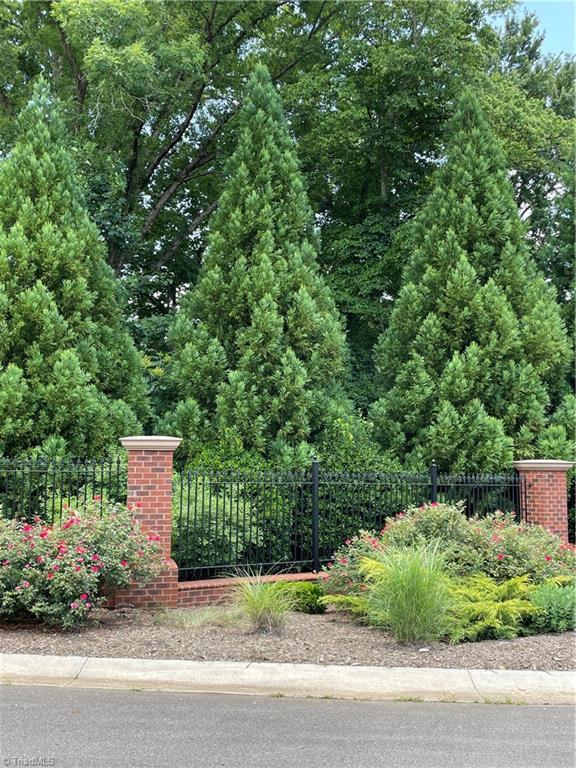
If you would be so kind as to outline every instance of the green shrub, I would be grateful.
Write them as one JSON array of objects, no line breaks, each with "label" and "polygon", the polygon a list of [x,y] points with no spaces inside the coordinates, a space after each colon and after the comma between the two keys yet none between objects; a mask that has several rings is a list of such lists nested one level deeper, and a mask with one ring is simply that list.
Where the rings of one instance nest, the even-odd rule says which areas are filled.
[{"label": "green shrub", "polygon": [[367,616],[371,624],[388,627],[399,643],[430,642],[440,638],[446,633],[449,604],[449,583],[445,570],[445,561],[441,551],[437,545],[430,544],[409,548],[389,548],[371,558],[364,558],[361,569],[371,585],[367,599]]},{"label": "green shrub", "polygon": [[531,601],[536,610],[529,623],[529,629],[535,633],[558,632],[563,632],[576,629],[576,586],[573,582],[563,585],[556,580],[550,580],[540,585],[531,596]]},{"label": "green shrub", "polygon": [[411,547],[439,541],[443,550],[448,572],[455,576],[469,576],[475,573],[483,573],[501,582],[517,576],[528,575],[533,583],[540,583],[551,577],[573,574],[576,569],[575,548],[541,526],[515,522],[514,515],[497,512],[480,519],[466,519],[461,503],[450,505],[433,503],[416,507],[411,507],[388,521],[380,533],[362,531],[356,536],[349,539],[335,552],[333,561],[325,570],[325,587],[327,592],[339,594],[357,594],[362,591],[363,580],[359,568],[362,557],[370,554],[370,550],[383,551],[390,547]]},{"label": "green shrub", "polygon": [[281,588],[285,590],[289,595],[291,603],[291,610],[307,614],[323,614],[326,610],[326,604],[320,601],[324,594],[322,589],[319,584],[310,582],[300,581],[282,582]]},{"label": "green shrub", "polygon": [[319,601],[326,606],[331,606],[337,610],[346,611],[356,618],[370,623],[368,616],[368,600],[366,596],[354,595],[348,595],[331,594],[323,596]]},{"label": "green shrub", "polygon": [[478,574],[467,578],[453,580],[450,591],[452,599],[450,614],[449,635],[451,642],[456,643],[465,640],[473,641],[487,639],[511,639],[521,634],[524,623],[537,612],[530,599],[534,588],[527,576],[516,577],[499,584],[493,579],[485,575]]},{"label": "green shrub", "polygon": [[233,604],[250,622],[254,632],[273,632],[278,631],[285,625],[287,614],[293,607],[293,600],[290,591],[285,589],[282,582],[264,581],[261,574],[243,574],[243,579],[234,587]]},{"label": "green shrub", "polygon": [[68,517],[54,526],[45,525],[38,517],[33,523],[0,519],[0,617],[11,618],[31,616],[47,623],[69,628],[84,622],[91,611],[105,599],[104,595],[114,589],[126,587],[132,582],[146,583],[161,571],[164,561],[158,535],[142,533],[129,510],[120,505],[102,504],[98,502],[88,503],[81,512],[68,510]]}]

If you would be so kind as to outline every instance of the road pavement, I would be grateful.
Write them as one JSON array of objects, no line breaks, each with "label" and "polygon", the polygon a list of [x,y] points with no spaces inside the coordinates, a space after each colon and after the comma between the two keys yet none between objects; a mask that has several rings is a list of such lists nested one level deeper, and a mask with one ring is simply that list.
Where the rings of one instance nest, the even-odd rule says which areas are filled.
[{"label": "road pavement", "polygon": [[546,706],[331,700],[113,690],[99,690],[7,685],[0,687],[0,766],[52,766],[56,768],[181,768],[336,768],[516,768],[574,768],[575,723],[571,706]]}]

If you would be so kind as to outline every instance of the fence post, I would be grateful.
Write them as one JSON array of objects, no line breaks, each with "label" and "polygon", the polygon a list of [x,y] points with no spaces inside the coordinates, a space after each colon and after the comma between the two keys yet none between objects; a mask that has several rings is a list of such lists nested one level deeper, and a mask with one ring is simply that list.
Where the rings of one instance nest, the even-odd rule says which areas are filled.
[{"label": "fence post", "polygon": [[315,456],[312,462],[311,481],[312,479],[312,555],[313,571],[320,572],[319,537],[319,462]]},{"label": "fence post", "polygon": [[430,470],[431,484],[431,496],[430,500],[433,504],[437,502],[438,492],[438,479],[437,466],[435,461],[433,460],[431,464]]},{"label": "fence post", "polygon": [[525,481],[526,518],[527,522],[539,524],[559,536],[564,542],[568,543],[568,522],[567,473],[574,466],[574,462],[559,460],[521,460],[513,463],[521,479]]},{"label": "fence post", "polygon": [[175,561],[171,558],[173,453],[181,442],[179,438],[160,436],[130,436],[119,440],[128,453],[128,505],[135,505],[135,516],[145,530],[153,531],[159,535],[166,560],[166,570],[153,582],[144,588],[134,585],[117,593],[114,597],[113,604],[127,603],[141,607],[151,607],[155,606],[176,607],[178,602],[178,569]]}]

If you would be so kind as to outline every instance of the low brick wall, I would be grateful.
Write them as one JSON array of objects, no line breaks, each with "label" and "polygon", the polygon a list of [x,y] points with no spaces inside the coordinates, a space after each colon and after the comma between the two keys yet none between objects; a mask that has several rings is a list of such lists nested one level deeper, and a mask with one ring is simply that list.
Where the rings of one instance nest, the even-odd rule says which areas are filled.
[{"label": "low brick wall", "polygon": [[[245,576],[237,578],[221,578],[182,582],[178,583],[178,607],[186,608],[219,603],[226,600],[232,590],[237,584],[247,580]],[[262,576],[260,580],[268,582],[315,581],[320,577],[317,573],[299,573],[297,574],[283,574],[267,576]]]}]

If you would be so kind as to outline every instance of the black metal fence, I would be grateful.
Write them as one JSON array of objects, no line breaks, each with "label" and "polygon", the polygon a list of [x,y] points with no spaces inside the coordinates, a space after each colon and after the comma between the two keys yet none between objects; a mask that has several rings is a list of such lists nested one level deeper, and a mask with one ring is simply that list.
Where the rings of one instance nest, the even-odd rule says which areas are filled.
[{"label": "black metal fence", "polygon": [[518,475],[442,475],[433,463],[428,474],[324,471],[315,460],[310,469],[301,471],[265,470],[232,471],[182,470],[175,475],[172,554],[178,564],[180,580],[211,577],[233,572],[240,568],[261,568],[268,571],[319,569],[345,539],[361,529],[381,529],[387,518],[408,507],[430,501],[447,502],[464,501],[466,514],[482,516],[496,510],[513,511],[519,519],[525,516],[525,485]]},{"label": "black metal fence", "polygon": [[68,511],[96,498],[96,504],[102,506],[107,500],[125,502],[127,497],[126,478],[126,462],[120,458],[110,459],[78,461],[63,459],[44,460],[0,459],[0,514],[4,517],[31,520],[35,515],[51,524],[62,518]]}]

